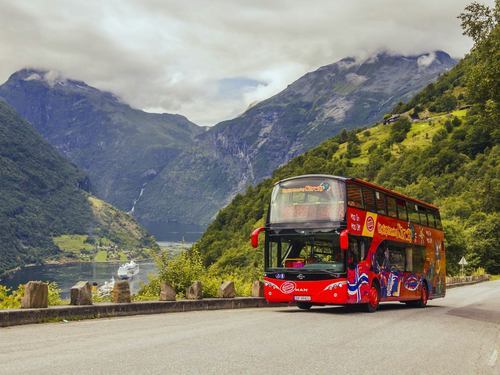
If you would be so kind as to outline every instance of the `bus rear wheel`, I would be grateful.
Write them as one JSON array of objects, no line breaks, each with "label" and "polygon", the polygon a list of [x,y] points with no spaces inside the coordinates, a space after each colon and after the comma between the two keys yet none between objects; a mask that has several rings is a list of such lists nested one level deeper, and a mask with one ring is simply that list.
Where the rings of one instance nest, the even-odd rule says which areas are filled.
[{"label": "bus rear wheel", "polygon": [[421,298],[417,301],[416,302],[415,306],[421,308],[423,308],[427,306],[428,298],[428,291],[427,284],[424,283],[422,286],[421,291]]},{"label": "bus rear wheel", "polygon": [[408,301],[404,302],[409,306],[423,308],[427,306],[428,298],[428,291],[427,284],[424,283],[422,286],[420,299],[416,300]]},{"label": "bus rear wheel", "polygon": [[312,305],[311,303],[303,302],[297,302],[297,306],[298,308],[303,310],[307,310],[311,309]]},{"label": "bus rear wheel", "polygon": [[378,310],[380,300],[379,295],[379,290],[377,286],[378,285],[373,284],[370,289],[368,297],[369,297],[369,301],[366,305],[366,311],[372,313]]}]

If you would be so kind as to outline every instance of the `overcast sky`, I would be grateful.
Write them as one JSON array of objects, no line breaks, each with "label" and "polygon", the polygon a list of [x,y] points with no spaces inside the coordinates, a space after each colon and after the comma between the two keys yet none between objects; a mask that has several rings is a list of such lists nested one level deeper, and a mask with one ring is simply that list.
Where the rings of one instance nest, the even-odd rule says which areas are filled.
[{"label": "overcast sky", "polygon": [[4,82],[15,71],[25,66],[60,71],[64,76],[82,80],[100,89],[112,91],[134,107],[156,112],[178,113],[201,125],[211,125],[240,114],[252,103],[275,94],[305,73],[348,56],[364,57],[382,49],[405,54],[414,54],[439,49],[447,51],[454,57],[461,57],[470,49],[471,41],[462,35],[456,17],[471,0],[332,0],[310,1],[260,0],[243,1],[189,0],[170,1],[160,0],[122,1],[38,1],[0,0],[0,81]]}]

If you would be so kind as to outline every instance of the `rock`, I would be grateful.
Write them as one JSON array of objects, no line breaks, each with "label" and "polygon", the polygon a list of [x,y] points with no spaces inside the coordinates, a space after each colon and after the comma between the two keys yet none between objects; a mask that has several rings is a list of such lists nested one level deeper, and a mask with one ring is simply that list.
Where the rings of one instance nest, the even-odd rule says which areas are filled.
[{"label": "rock", "polygon": [[80,281],[72,287],[70,291],[70,299],[71,297],[70,305],[92,305],[92,291],[91,284],[87,281]]},{"label": "rock", "polygon": [[21,301],[21,308],[48,308],[48,284],[44,282],[38,281],[29,281],[25,286],[25,291]]},{"label": "rock", "polygon": [[255,297],[264,297],[264,284],[263,282],[259,280],[255,280],[253,283],[252,288],[252,296]]},{"label": "rock", "polygon": [[218,293],[218,297],[223,298],[233,298],[236,296],[235,285],[234,287],[234,282],[230,281],[224,281],[219,288]]},{"label": "rock", "polygon": [[160,301],[175,301],[176,299],[176,292],[174,288],[168,283],[166,282],[162,282],[160,286],[161,290],[160,291]]},{"label": "rock", "polygon": [[201,299],[203,298],[202,293],[202,283],[199,281],[194,281],[193,284],[186,289],[186,295],[187,299]]},{"label": "rock", "polygon": [[121,280],[123,281],[116,281],[113,288],[112,293],[112,301],[115,303],[130,303],[131,301],[131,296],[129,282],[125,280]]}]

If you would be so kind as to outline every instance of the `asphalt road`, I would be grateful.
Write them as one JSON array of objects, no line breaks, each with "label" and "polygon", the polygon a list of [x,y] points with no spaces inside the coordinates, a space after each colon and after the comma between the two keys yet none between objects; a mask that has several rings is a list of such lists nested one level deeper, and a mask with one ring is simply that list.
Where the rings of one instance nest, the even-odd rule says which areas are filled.
[{"label": "asphalt road", "polygon": [[293,307],[210,311],[179,313],[0,328],[0,374],[226,374],[446,374],[500,374],[500,281],[450,289],[446,298],[432,301],[426,309],[409,308],[401,304],[383,304],[381,310],[373,314],[349,310],[342,307],[314,308],[307,313]]}]

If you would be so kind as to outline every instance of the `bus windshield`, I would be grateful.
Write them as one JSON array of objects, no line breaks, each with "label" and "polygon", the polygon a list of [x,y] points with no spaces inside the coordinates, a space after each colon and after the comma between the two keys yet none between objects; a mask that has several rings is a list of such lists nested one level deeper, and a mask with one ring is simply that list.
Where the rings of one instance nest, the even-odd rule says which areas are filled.
[{"label": "bus windshield", "polygon": [[267,255],[268,259],[266,263],[267,269],[285,269],[318,270],[322,270],[340,273],[345,272],[345,252],[340,249],[338,235],[320,238],[313,236],[289,236],[275,235],[270,237],[269,246],[269,250]]},{"label": "bus windshield", "polygon": [[306,177],[282,182],[275,186],[272,195],[271,201],[270,224],[285,223],[299,223],[319,221],[328,221],[333,222],[344,221],[346,209],[345,188],[345,183],[339,180],[323,177]]}]

